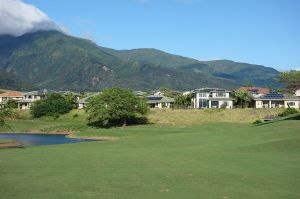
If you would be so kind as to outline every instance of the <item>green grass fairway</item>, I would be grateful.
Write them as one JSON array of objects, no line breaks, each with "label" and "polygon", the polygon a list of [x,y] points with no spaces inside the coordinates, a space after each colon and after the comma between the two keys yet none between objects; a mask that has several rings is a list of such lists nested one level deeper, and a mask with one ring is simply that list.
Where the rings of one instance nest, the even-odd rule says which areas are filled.
[{"label": "green grass fairway", "polygon": [[209,124],[186,127],[160,127],[155,125],[141,126],[77,133],[82,136],[109,135],[121,137],[118,141],[81,143],[35,147],[23,149],[6,149],[0,150],[0,199],[84,199],[88,198],[103,199],[109,198],[118,199],[148,199],[166,198],[173,199],[198,198],[211,199],[289,199],[300,199],[300,122],[296,120],[287,120],[259,126],[247,124],[231,124],[227,123]]}]

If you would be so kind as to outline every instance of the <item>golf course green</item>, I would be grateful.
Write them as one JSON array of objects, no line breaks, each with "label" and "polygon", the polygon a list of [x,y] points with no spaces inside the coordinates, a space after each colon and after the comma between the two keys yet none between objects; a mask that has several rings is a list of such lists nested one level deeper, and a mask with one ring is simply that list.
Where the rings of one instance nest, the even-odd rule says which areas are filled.
[{"label": "golf course green", "polygon": [[88,129],[75,134],[79,136],[108,136],[120,137],[115,141],[101,141],[71,144],[42,146],[23,149],[0,149],[0,198],[7,199],[54,199],[61,198],[65,199],[114,198],[128,199],[139,198],[173,198],[236,199],[260,199],[286,199],[300,199],[300,121],[291,119],[262,125],[255,125],[248,123],[210,123],[198,125],[182,126],[143,125],[123,128],[103,129]]}]

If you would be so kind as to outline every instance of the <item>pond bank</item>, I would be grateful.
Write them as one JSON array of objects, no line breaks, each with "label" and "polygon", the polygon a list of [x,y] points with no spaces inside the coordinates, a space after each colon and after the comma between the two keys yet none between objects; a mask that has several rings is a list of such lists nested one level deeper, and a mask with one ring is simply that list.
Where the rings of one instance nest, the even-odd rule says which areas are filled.
[{"label": "pond bank", "polygon": [[0,142],[0,149],[9,148],[25,148],[25,147],[22,143],[15,141],[4,141]]}]

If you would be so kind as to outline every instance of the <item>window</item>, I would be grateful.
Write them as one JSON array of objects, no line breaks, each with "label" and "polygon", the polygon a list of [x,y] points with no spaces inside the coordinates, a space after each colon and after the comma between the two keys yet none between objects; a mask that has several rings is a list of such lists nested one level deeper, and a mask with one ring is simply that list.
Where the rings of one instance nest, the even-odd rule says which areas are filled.
[{"label": "window", "polygon": [[288,102],[287,105],[290,106],[295,106],[295,102]]},{"label": "window", "polygon": [[226,93],[224,92],[217,92],[216,95],[216,97],[226,97]]},{"label": "window", "polygon": [[207,93],[199,93],[199,97],[207,97]]}]

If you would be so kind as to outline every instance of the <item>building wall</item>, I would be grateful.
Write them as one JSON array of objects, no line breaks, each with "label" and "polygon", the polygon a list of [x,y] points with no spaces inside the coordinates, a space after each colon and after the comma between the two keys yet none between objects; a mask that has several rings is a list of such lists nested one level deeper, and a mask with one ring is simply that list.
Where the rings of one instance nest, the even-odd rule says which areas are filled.
[{"label": "building wall", "polygon": [[255,108],[263,108],[263,101],[259,100],[256,100],[255,103]]},{"label": "building wall", "polygon": [[300,97],[300,89],[298,89],[295,93],[296,96]]},{"label": "building wall", "polygon": [[290,107],[291,108],[300,108],[300,101],[294,101],[290,100],[292,101],[285,101],[284,104],[285,109],[286,108]]}]

